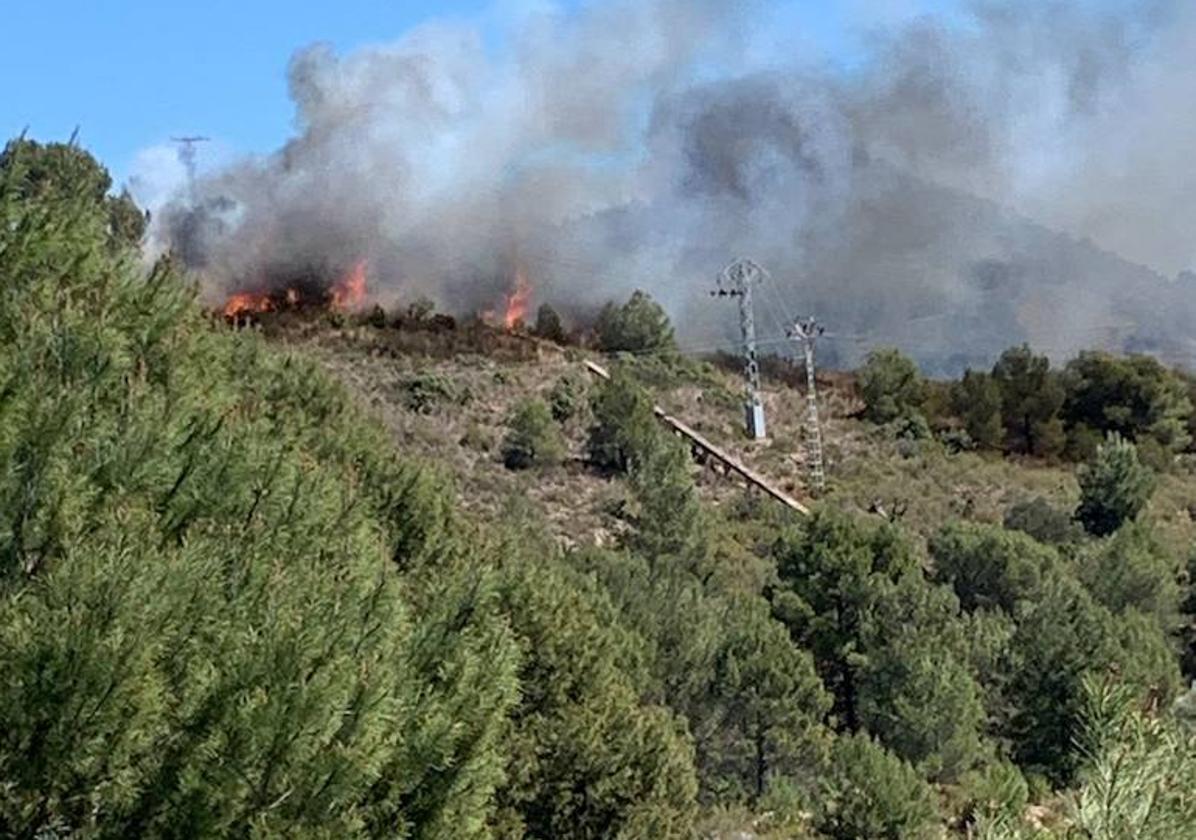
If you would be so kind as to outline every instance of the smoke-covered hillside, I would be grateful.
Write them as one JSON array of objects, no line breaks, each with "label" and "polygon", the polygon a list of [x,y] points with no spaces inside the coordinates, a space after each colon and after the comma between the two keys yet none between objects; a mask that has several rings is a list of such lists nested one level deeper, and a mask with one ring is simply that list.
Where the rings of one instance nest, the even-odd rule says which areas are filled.
[{"label": "smoke-covered hillside", "polygon": [[703,299],[717,270],[735,255],[751,255],[773,271],[778,299],[767,308],[779,318],[813,310],[841,335],[837,357],[850,364],[860,347],[898,342],[935,371],[991,360],[996,350],[1024,337],[1063,355],[1092,344],[1155,350],[1184,362],[1189,308],[1180,293],[1137,263],[1169,277],[1192,265],[1189,230],[1196,219],[1183,189],[1192,103],[1180,83],[1195,30],[1192,13],[1177,2],[1051,3],[968,3],[956,15],[869,26],[851,54],[822,54],[808,47],[809,20],[786,4],[617,0],[511,14],[500,22],[501,50],[478,25],[445,21],[416,30],[396,42],[340,55],[320,44],[296,52],[288,71],[298,133],[273,155],[241,161],[200,180],[157,214],[155,243],[176,249],[202,277],[213,305],[234,291],[284,284],[296,276],[334,278],[364,258],[374,296],[383,304],[424,296],[458,314],[493,307],[523,268],[541,301],[578,313],[642,286],[667,305],[687,340],[704,344],[733,334],[733,317]]}]

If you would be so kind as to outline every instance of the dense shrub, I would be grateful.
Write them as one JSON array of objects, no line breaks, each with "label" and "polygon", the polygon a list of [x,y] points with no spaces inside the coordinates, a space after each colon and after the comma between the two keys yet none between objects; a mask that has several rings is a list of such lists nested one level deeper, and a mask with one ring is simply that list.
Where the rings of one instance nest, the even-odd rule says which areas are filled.
[{"label": "dense shrub", "polygon": [[450,404],[462,404],[469,401],[470,395],[444,376],[430,372],[422,372],[406,377],[399,385],[403,404],[410,410],[421,413],[431,413],[438,407]]},{"label": "dense shrub", "polygon": [[567,423],[575,418],[584,407],[587,388],[587,382],[580,374],[568,373],[558,379],[552,386],[547,395],[547,399],[553,418],[559,423]]},{"label": "dense shrub", "polygon": [[613,378],[596,389],[591,396],[591,411],[594,419],[588,434],[587,449],[590,462],[600,469],[627,472],[633,464],[642,462],[655,445],[659,431],[655,417],[651,398],[647,392],[623,371],[617,370]]},{"label": "dense shrub", "polygon": [[1180,563],[1144,525],[1134,524],[1122,528],[1109,539],[1091,546],[1079,559],[1079,576],[1097,601],[1118,614],[1132,609],[1156,619],[1163,630],[1171,632],[1180,625]]},{"label": "dense shrub", "polygon": [[1004,518],[1004,528],[1022,532],[1045,544],[1060,546],[1077,542],[1083,535],[1083,529],[1070,512],[1055,507],[1044,497],[1039,496],[1032,499],[1019,502],[1010,507]]},{"label": "dense shrub", "polygon": [[1035,595],[1042,577],[1058,562],[1053,550],[1024,535],[988,525],[956,522],[949,524],[935,534],[930,543],[930,550],[934,563],[934,575],[937,580],[952,586],[964,610],[973,610],[993,607],[1012,612],[1020,601]]}]

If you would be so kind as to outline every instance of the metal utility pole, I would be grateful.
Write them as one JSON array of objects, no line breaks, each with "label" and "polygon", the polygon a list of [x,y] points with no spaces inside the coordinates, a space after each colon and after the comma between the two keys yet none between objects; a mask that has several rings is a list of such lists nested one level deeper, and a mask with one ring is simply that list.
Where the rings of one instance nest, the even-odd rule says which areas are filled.
[{"label": "metal utility pole", "polygon": [[807,375],[807,410],[804,428],[804,446],[809,485],[812,492],[816,495],[821,495],[825,489],[825,474],[821,431],[817,405],[814,350],[817,338],[823,334],[824,328],[811,317],[803,321],[797,320],[788,336],[802,346]]},{"label": "metal utility pole", "polygon": [[200,136],[183,136],[181,137],[171,137],[172,141],[179,144],[178,157],[185,167],[188,180],[188,190],[189,198],[194,199],[194,187],[196,179],[197,163],[197,144],[210,141],[210,137]]},{"label": "metal utility pole", "polygon": [[726,267],[720,274],[717,281],[717,290],[711,293],[715,296],[738,298],[745,359],[744,373],[745,381],[745,425],[748,436],[756,440],[763,439],[766,435],[764,411],[759,392],[760,388],[759,368],[757,356],[752,295],[752,288],[768,278],[768,273],[751,259],[739,259]]}]

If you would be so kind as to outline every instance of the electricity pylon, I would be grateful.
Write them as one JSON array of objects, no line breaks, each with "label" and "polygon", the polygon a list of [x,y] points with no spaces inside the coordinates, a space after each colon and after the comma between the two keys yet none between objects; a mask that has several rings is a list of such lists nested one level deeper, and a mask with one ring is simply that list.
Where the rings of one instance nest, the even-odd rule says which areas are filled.
[{"label": "electricity pylon", "polygon": [[717,289],[711,295],[723,297],[736,297],[739,301],[740,323],[744,349],[745,405],[745,425],[748,436],[759,441],[766,436],[765,417],[760,395],[760,383],[754,323],[752,288],[768,278],[768,273],[751,259],[738,259],[726,267],[717,278]]},{"label": "electricity pylon", "polygon": [[802,346],[807,376],[807,409],[804,427],[804,447],[809,486],[814,495],[821,495],[825,489],[825,474],[821,430],[817,404],[814,349],[817,338],[823,334],[824,328],[811,317],[804,321],[796,320],[788,336]]},{"label": "electricity pylon", "polygon": [[179,144],[178,153],[178,158],[184,165],[188,181],[187,184],[189,197],[194,199],[194,190],[197,168],[197,144],[210,141],[208,136],[191,136],[171,137],[172,141]]}]

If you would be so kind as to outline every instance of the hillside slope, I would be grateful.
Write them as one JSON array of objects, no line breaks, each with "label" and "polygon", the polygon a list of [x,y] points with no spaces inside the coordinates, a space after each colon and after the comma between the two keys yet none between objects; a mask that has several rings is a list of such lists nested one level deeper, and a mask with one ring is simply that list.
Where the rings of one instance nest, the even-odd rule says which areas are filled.
[{"label": "hillside slope", "polygon": [[[615,514],[626,491],[620,484],[585,467],[585,415],[567,424],[570,457],[562,467],[546,471],[514,472],[503,468],[499,447],[514,405],[531,396],[546,396],[563,377],[584,386],[593,384],[580,361],[586,353],[488,332],[484,348],[464,338],[418,330],[405,336],[398,329],[365,324],[331,327],[320,317],[277,321],[266,328],[272,338],[319,361],[386,424],[400,448],[436,465],[455,482],[460,504],[489,518],[499,518],[512,505],[529,504],[568,545],[607,544],[621,526]],[[902,511],[902,523],[926,538],[953,517],[999,524],[1011,506],[1040,497],[1064,509],[1073,509],[1079,496],[1073,468],[969,452],[952,452],[928,441],[924,446],[903,442],[857,417],[861,405],[851,376],[827,373],[818,377],[829,485],[826,505],[858,513]],[[805,411],[804,374],[784,360],[772,359],[766,366],[763,397],[769,424],[769,438],[757,443],[742,435],[740,381],[735,361],[697,366],[693,375],[661,378],[651,365],[632,359],[660,405],[788,493],[807,498],[802,442]],[[1196,477],[1182,471],[1165,476],[1146,516],[1178,550],[1196,540]],[[702,497],[715,506],[736,502],[745,489],[740,482],[694,467]]]}]

